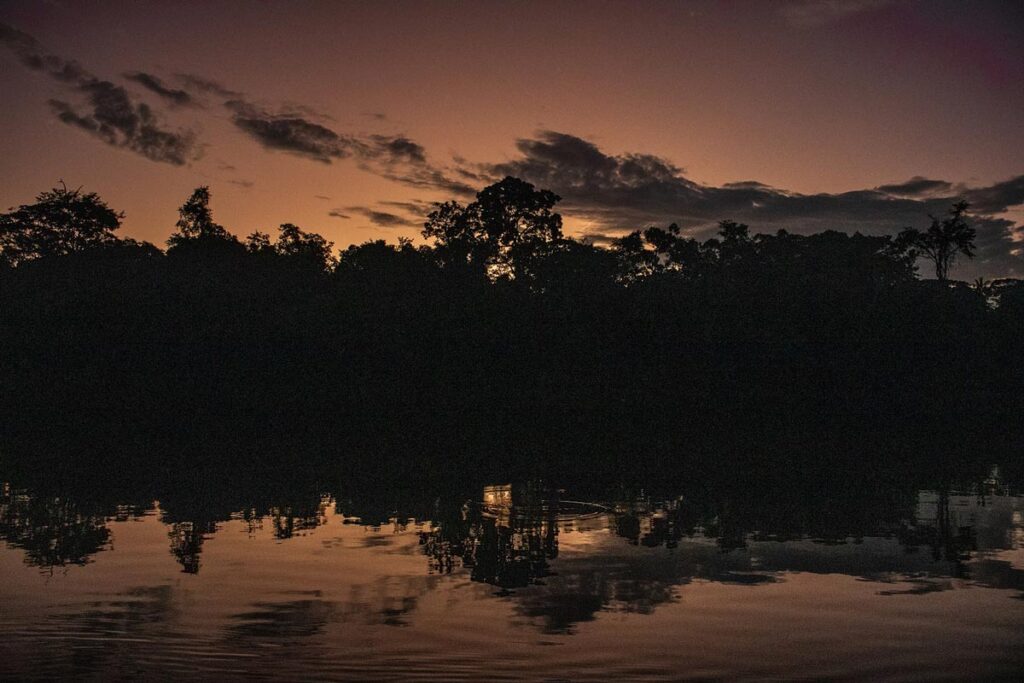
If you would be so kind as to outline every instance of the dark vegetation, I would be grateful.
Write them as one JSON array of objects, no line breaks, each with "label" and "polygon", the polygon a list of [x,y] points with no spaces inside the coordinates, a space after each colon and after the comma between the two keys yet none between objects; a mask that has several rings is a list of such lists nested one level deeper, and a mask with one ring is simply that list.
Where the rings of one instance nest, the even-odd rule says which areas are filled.
[{"label": "dark vegetation", "polygon": [[[673,226],[636,231],[605,248],[563,236],[554,194],[511,177],[482,190],[468,207],[449,201],[431,213],[422,232],[429,244],[370,242],[336,253],[322,237],[285,223],[275,237],[258,231],[242,241],[212,220],[206,187],[187,199],[166,250],[116,235],[122,217],[95,195],[60,187],[0,217],[0,452],[8,468],[122,481],[129,489],[158,478],[237,482],[269,470],[286,479],[300,468],[329,466],[366,480],[406,478],[415,486],[430,477],[577,473],[597,480],[706,477],[767,482],[779,476],[835,481],[863,471],[977,469],[990,462],[1018,463],[1024,422],[1024,283],[1009,280],[968,284],[948,280],[956,255],[971,256],[974,236],[962,203],[922,232],[909,229],[893,237],[838,233],[752,235],[747,226],[723,220],[717,237],[698,243]],[[915,265],[921,258],[934,264],[938,280],[919,280]]]}]

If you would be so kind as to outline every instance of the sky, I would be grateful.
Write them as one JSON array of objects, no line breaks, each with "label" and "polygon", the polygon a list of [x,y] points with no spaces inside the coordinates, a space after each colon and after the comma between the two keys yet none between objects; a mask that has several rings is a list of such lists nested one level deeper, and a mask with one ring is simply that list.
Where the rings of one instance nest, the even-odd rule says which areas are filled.
[{"label": "sky", "polygon": [[822,0],[630,2],[121,2],[0,0],[0,209],[24,204],[59,182],[99,193],[113,208],[126,212],[122,234],[162,245],[174,228],[178,208],[197,185],[209,185],[215,219],[240,236],[289,222],[322,234],[341,248],[368,240],[418,237],[425,215],[438,200],[471,201],[475,191],[509,174],[559,193],[568,233],[600,244],[638,228],[675,222],[693,237],[707,238],[723,218],[747,222],[754,232],[839,230],[884,235],[908,226],[924,228],[960,197],[971,202],[979,254],[952,273],[962,279],[1024,275],[1024,3],[980,0]]}]

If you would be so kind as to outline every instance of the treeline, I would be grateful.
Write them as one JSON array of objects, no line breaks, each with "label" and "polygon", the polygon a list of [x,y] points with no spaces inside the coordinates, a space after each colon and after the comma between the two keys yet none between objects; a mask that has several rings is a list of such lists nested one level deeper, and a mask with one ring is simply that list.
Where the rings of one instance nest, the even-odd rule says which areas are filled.
[{"label": "treeline", "polygon": [[[973,235],[962,203],[924,230],[883,237],[841,233],[752,235],[746,225],[723,221],[718,236],[699,243],[673,226],[634,232],[605,247],[563,236],[556,196],[512,177],[483,189],[472,204],[441,203],[422,229],[427,244],[370,242],[337,252],[322,237],[290,224],[240,240],[213,220],[206,187],[187,199],[166,249],[116,236],[122,217],[95,195],[60,187],[0,217],[0,454],[27,453],[41,467],[80,459],[117,469],[129,464],[187,473],[208,466],[310,461],[339,463],[354,470],[420,475],[441,469],[527,473],[547,469],[646,474],[719,470],[754,477],[782,469],[834,477],[870,462],[923,466],[1019,458],[1024,408],[1024,286],[1018,281],[966,284],[947,280],[954,258],[973,253]],[[940,279],[920,280],[915,263],[930,259]]]}]

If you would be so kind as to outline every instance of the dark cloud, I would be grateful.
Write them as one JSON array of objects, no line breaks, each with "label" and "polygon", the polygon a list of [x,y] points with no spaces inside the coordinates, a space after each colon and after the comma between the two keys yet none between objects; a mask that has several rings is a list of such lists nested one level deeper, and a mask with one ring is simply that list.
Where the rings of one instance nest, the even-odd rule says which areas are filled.
[{"label": "dark cloud", "polygon": [[[437,190],[463,198],[472,197],[483,182],[476,182],[472,184],[452,178],[449,174],[449,169],[445,169],[426,164],[404,168],[397,168],[393,165],[389,166],[374,166],[367,164],[361,167],[386,179],[420,189]],[[450,171],[457,174],[456,170]]]},{"label": "dark cloud", "polygon": [[231,179],[226,182],[247,189],[254,187],[254,182],[252,181],[241,179]]},{"label": "dark cloud", "polygon": [[272,114],[264,109],[243,100],[236,99],[225,102],[225,106],[233,113],[232,122],[235,126],[268,149],[283,151],[324,163],[330,163],[335,159],[342,159],[352,156],[358,144],[353,138],[343,136],[324,126],[297,116]]},{"label": "dark cloud", "polygon": [[383,227],[394,227],[413,226],[417,223],[392,213],[370,210],[363,213],[367,218],[376,225]]},{"label": "dark cloud", "polygon": [[329,215],[341,218],[351,218],[351,214],[357,214],[366,218],[372,223],[380,227],[388,228],[417,226],[421,225],[422,221],[418,221],[392,213],[359,206],[351,206],[331,211]]},{"label": "dark cloud", "polygon": [[195,157],[194,137],[190,132],[170,131],[162,128],[149,106],[144,103],[134,103],[123,88],[106,81],[93,80],[79,85],[79,90],[87,95],[87,102],[82,113],[74,106],[66,101],[50,100],[51,109],[61,121],[85,131],[110,145],[131,150],[153,161],[182,165]]},{"label": "dark cloud", "polygon": [[369,137],[375,146],[375,151],[391,161],[419,164],[426,164],[426,159],[425,151],[423,147],[404,136],[393,136],[373,135]]},{"label": "dark cloud", "polygon": [[59,120],[68,125],[76,126],[88,132],[98,136],[100,135],[99,125],[92,119],[88,117],[83,117],[77,114],[71,105],[66,102],[58,100],[50,100],[49,104],[52,110]]},{"label": "dark cloud", "polygon": [[328,196],[322,195],[314,195],[314,198],[326,201],[332,199]]},{"label": "dark cloud", "polygon": [[141,85],[147,89],[157,94],[175,106],[195,106],[196,103],[189,93],[179,89],[168,88],[158,77],[144,72],[137,72],[124,73],[124,77]]},{"label": "dark cloud", "polygon": [[908,181],[901,183],[883,185],[875,188],[877,191],[895,196],[912,197],[921,197],[937,195],[949,196],[953,189],[953,185],[947,181],[931,179],[920,176],[915,176]]},{"label": "dark cloud", "polygon": [[438,203],[419,200],[403,201],[397,201],[387,200],[379,202],[379,205],[399,209],[407,213],[417,217],[425,216],[435,208]]},{"label": "dark cloud", "polygon": [[[458,164],[453,168],[444,168],[431,164],[422,145],[402,134],[361,134],[340,132],[330,126],[331,117],[303,104],[287,102],[272,106],[262,104],[216,81],[192,74],[180,73],[174,76],[180,84],[196,93],[224,97],[223,106],[231,113],[231,122],[239,130],[268,150],[285,152],[326,164],[342,159],[354,159],[362,170],[405,185],[443,191],[460,196],[471,196],[482,177]],[[374,119],[385,120],[384,114],[371,114]]]},{"label": "dark cloud", "polygon": [[227,88],[217,81],[192,74],[183,73],[179,73],[174,76],[181,84],[195,92],[208,95],[213,95],[224,98],[233,99],[238,99],[243,97],[243,93],[236,91]]},{"label": "dark cloud", "polygon": [[360,136],[340,133],[299,114],[295,104],[277,112],[272,112],[261,106],[239,99],[225,101],[225,106],[232,112],[234,125],[268,149],[284,151],[325,163],[356,156],[367,170],[388,170],[409,165],[426,165],[425,149],[420,145],[403,135],[380,135]]},{"label": "dark cloud", "polygon": [[751,180],[739,181],[727,183],[723,185],[724,188],[735,189],[772,189],[770,185]]},{"label": "dark cloud", "polygon": [[334,209],[328,212],[329,217],[334,217],[347,220],[351,219],[351,215],[345,213],[340,209]]},{"label": "dark cloud", "polygon": [[927,227],[929,214],[942,215],[960,196],[972,203],[972,223],[978,231],[978,257],[972,262],[965,262],[958,275],[981,274],[987,276],[1024,275],[1024,264],[1019,247],[1024,234],[1021,227],[994,215],[1024,203],[1024,175],[984,188],[966,189],[945,181],[916,178],[902,184],[835,194],[802,194],[780,190],[752,180],[718,186],[698,184],[686,178],[681,168],[660,157],[643,154],[608,155],[588,140],[559,132],[542,131],[532,138],[518,140],[519,157],[499,164],[468,165],[468,171],[491,182],[506,175],[516,176],[560,194],[562,212],[591,222],[594,241],[651,224],[677,223],[693,236],[706,237],[715,232],[718,220],[731,219],[748,223],[757,231],[784,229],[800,234],[830,229],[869,234],[891,234],[907,226]]},{"label": "dark cloud", "polygon": [[1006,212],[1012,207],[1021,206],[1024,202],[1024,175],[1020,175],[988,187],[969,189],[964,192],[964,197],[971,205],[971,210],[979,213],[994,214]]},{"label": "dark cloud", "polygon": [[130,150],[154,161],[182,165],[196,156],[195,135],[188,131],[173,131],[164,129],[149,105],[134,101],[123,87],[106,80],[99,79],[75,62],[47,53],[34,38],[8,25],[0,23],[0,42],[7,46],[25,66],[50,76],[76,94],[81,102],[76,104],[63,100],[51,100],[49,104],[58,120],[84,131],[110,145]]},{"label": "dark cloud", "polygon": [[58,80],[66,82],[75,82],[88,76],[84,69],[74,61],[61,58],[47,53],[34,37],[0,21],[0,42],[9,48],[27,68],[44,72]]},{"label": "dark cloud", "polygon": [[[287,152],[329,165],[336,159],[355,158],[360,169],[389,180],[411,186],[445,191],[460,196],[471,196],[475,191],[473,185],[450,177],[449,170],[430,164],[423,146],[404,135],[365,135],[340,133],[325,125],[296,114],[295,104],[277,112],[243,99],[230,99],[223,104],[232,114],[232,124],[267,149]],[[470,173],[474,181],[480,178]]]},{"label": "dark cloud", "polygon": [[651,155],[633,154],[609,157],[592,143],[575,136],[551,131],[542,131],[535,138],[518,140],[516,145],[522,155],[517,159],[499,164],[483,165],[473,171],[478,175],[493,179],[508,175],[520,177],[540,186],[554,190],[564,198],[567,210],[587,213],[606,222],[644,223],[659,220],[669,214],[676,214],[679,206],[697,207],[704,201],[702,189],[684,177],[680,169],[666,160]]},{"label": "dark cloud", "polygon": [[307,118],[314,121],[329,122],[335,121],[334,117],[320,110],[304,104],[288,101],[281,103],[278,113],[280,115]]},{"label": "dark cloud", "polygon": [[393,136],[371,135],[360,149],[360,168],[389,180],[414,187],[436,190],[462,197],[472,196],[475,192],[474,185],[453,178],[451,173],[459,174],[457,170],[444,168],[430,163],[422,146],[402,135]]}]

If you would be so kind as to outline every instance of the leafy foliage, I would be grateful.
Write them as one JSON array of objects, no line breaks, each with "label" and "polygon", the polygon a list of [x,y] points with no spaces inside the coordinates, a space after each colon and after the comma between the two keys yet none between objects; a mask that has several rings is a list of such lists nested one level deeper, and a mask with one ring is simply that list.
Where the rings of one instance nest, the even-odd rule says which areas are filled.
[{"label": "leafy foliage", "polygon": [[[700,453],[727,453],[733,469],[802,468],[817,458],[842,458],[849,466],[893,451],[931,464],[1020,444],[1024,367],[1017,347],[1024,330],[1024,287],[1017,281],[996,281],[984,289],[915,277],[917,248],[908,238],[827,232],[811,235],[755,234],[745,225],[723,221],[718,236],[698,242],[674,225],[637,230],[605,248],[562,236],[555,195],[508,177],[467,204],[439,204],[423,228],[429,244],[366,242],[333,255],[329,241],[288,223],[275,236],[255,231],[243,244],[212,219],[207,188],[200,188],[186,201],[169,251],[104,235],[98,249],[44,250],[0,269],[0,436],[86,444],[103,454],[157,441],[186,467],[194,452],[250,452],[250,445],[294,439],[349,461],[406,473],[444,466],[464,470],[583,466],[617,472],[660,468]],[[787,459],[793,448],[803,453],[799,465]],[[948,220],[965,221],[962,208]]]},{"label": "leafy foliage", "polygon": [[506,178],[478,192],[476,200],[464,208],[455,202],[444,203],[429,215],[422,236],[435,240],[443,260],[451,264],[470,264],[494,277],[523,277],[528,271],[531,260],[548,245],[561,239],[561,216],[552,210],[560,198],[548,190],[538,190],[531,184],[513,177]]},{"label": "leafy foliage", "polygon": [[969,206],[967,202],[961,201],[953,205],[946,218],[940,219],[933,216],[931,225],[925,233],[909,227],[901,232],[896,241],[910,248],[914,255],[922,257],[933,262],[937,280],[948,281],[951,268],[960,253],[970,258],[974,255],[974,241],[976,237],[976,230],[969,226],[964,214]]},{"label": "leafy foliage", "polygon": [[80,189],[70,190],[63,184],[37,196],[34,204],[24,205],[0,216],[0,260],[13,264],[42,257],[59,256],[112,245],[118,240],[114,232],[120,228],[123,214],[113,211],[94,193],[83,193]]},{"label": "leafy foliage", "polygon": [[286,223],[279,226],[279,235],[276,241],[272,243],[269,234],[257,231],[249,235],[246,240],[246,247],[249,252],[255,254],[280,256],[303,262],[323,272],[330,269],[337,263],[333,255],[333,243],[328,241],[318,234],[304,231],[294,224]]},{"label": "leafy foliage", "polygon": [[189,242],[202,241],[238,241],[224,227],[213,221],[211,210],[209,206],[210,198],[209,188],[205,185],[197,188],[179,210],[179,218],[175,225],[177,230],[168,239],[168,246],[172,248],[181,246]]}]

